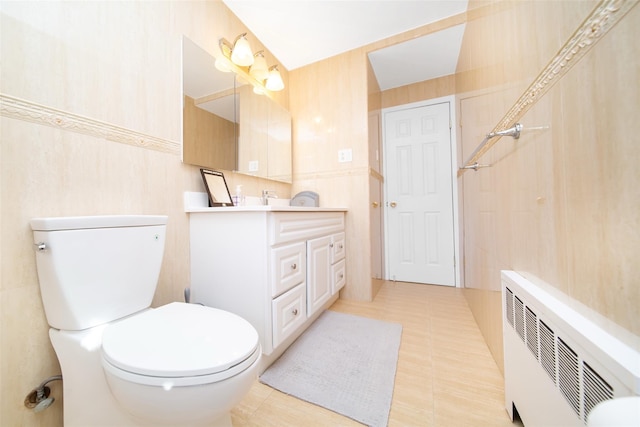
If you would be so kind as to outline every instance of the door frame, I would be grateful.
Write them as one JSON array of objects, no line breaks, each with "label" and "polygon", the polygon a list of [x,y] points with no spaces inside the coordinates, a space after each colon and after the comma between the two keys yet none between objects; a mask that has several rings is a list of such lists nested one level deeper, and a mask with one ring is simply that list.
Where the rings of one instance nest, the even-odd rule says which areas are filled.
[{"label": "door frame", "polygon": [[[460,254],[460,235],[459,212],[459,195],[457,178],[458,164],[458,147],[456,111],[456,98],[453,94],[448,96],[442,97],[381,109],[381,133],[383,158],[383,174],[388,177],[386,158],[387,160],[386,127],[386,117],[387,113],[395,112],[419,107],[423,107],[446,103],[449,104],[450,126],[452,198],[454,245],[454,256],[455,264],[454,269],[455,283],[455,287],[461,287],[461,278],[462,264]],[[389,229],[386,209],[383,211],[384,243],[384,256],[385,266],[384,270],[385,280],[391,280],[389,276],[389,250],[388,246],[389,238]],[[386,207],[388,204],[387,193],[388,195],[388,180],[385,179],[383,189],[383,202]]]}]

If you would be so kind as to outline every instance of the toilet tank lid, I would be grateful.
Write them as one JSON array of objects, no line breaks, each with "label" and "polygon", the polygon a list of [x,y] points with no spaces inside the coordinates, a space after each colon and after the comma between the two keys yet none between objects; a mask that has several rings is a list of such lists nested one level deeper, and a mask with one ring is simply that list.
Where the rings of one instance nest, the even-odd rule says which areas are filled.
[{"label": "toilet tank lid", "polygon": [[31,219],[30,224],[33,231],[49,231],[104,228],[125,227],[163,225],[167,223],[168,217],[164,215],[105,215],[101,216],[83,216],[61,217],[35,218]]}]

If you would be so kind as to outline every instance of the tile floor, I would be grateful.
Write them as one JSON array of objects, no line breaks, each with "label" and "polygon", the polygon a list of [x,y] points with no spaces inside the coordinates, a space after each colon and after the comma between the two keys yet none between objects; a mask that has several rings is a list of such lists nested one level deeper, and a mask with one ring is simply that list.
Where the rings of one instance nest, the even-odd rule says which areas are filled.
[{"label": "tile floor", "polygon": [[[398,282],[385,282],[374,301],[369,303],[339,300],[329,309],[337,311],[403,324],[403,332],[389,422],[390,427],[424,426],[428,427],[499,426],[513,426],[504,408],[503,379],[481,335],[460,289]],[[247,396],[232,412],[233,427],[260,426],[296,427],[329,426],[361,426],[356,421],[287,395],[256,382]]]}]

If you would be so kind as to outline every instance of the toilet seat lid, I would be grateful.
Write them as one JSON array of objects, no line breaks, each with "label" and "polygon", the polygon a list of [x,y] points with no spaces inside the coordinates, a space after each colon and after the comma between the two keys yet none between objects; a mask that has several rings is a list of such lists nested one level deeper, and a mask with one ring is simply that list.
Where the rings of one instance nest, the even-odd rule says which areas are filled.
[{"label": "toilet seat lid", "polygon": [[248,358],[259,348],[257,332],[249,322],[237,315],[217,309],[194,304],[172,303],[156,309],[152,309],[130,317],[108,326],[103,333],[102,342],[102,353],[105,360],[120,369],[137,374],[161,377],[181,377],[205,375],[224,371]]}]

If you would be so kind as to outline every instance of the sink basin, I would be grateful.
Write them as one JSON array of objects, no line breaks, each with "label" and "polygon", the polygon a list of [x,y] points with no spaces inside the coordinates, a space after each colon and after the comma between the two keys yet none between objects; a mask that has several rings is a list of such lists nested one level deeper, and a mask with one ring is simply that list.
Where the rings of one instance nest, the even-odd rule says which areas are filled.
[{"label": "sink basin", "polygon": [[[290,199],[268,198],[267,200],[269,206],[290,206]],[[249,196],[245,196],[245,206],[262,206],[263,202],[261,197]]]},{"label": "sink basin", "polygon": [[290,204],[290,199],[270,198],[267,199],[267,204],[271,206],[289,206]]}]

